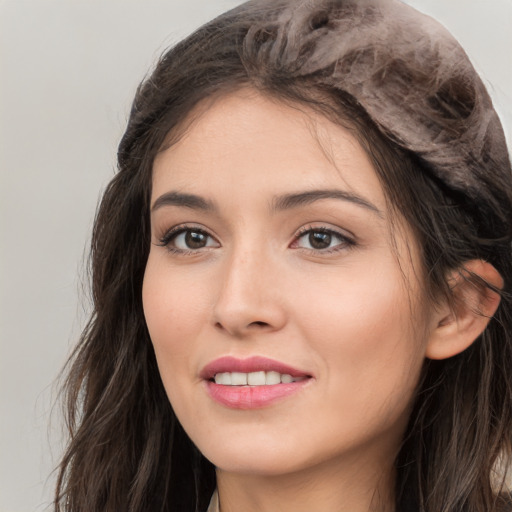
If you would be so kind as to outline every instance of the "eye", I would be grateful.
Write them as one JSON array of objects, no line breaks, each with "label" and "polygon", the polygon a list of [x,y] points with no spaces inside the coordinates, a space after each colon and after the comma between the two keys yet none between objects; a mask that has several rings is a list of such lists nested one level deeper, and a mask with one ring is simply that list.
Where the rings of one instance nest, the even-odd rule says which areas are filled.
[{"label": "eye", "polygon": [[202,229],[190,227],[177,227],[170,230],[160,241],[160,245],[167,247],[170,250],[176,252],[185,252],[196,251],[204,248],[215,247],[219,247],[219,244],[212,236]]},{"label": "eye", "polygon": [[301,248],[314,251],[318,251],[329,252],[343,249],[355,245],[355,242],[347,236],[333,230],[325,228],[307,228],[301,231],[301,232],[292,245],[293,248]]}]

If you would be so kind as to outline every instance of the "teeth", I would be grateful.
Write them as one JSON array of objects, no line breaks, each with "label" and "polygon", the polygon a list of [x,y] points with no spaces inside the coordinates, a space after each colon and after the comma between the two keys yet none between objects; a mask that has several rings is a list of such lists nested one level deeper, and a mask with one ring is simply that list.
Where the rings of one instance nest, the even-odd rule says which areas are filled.
[{"label": "teeth", "polygon": [[220,373],[215,375],[215,382],[218,384],[227,385],[231,385],[232,381],[231,377],[231,373]]},{"label": "teeth", "polygon": [[273,385],[283,383],[289,383],[306,379],[305,377],[295,378],[288,374],[280,374],[279,372],[271,371],[257,371],[255,372],[246,373],[238,372],[225,372],[216,374],[214,378],[216,384],[238,386],[250,386]]},{"label": "teeth", "polygon": [[248,375],[245,373],[236,372],[232,372],[231,375],[231,385],[247,385],[247,379]]},{"label": "teeth", "polygon": [[250,385],[264,385],[266,382],[266,378],[265,373],[264,371],[260,371],[258,372],[252,372],[248,374],[247,375],[247,384]]},{"label": "teeth", "polygon": [[281,383],[281,374],[278,372],[272,371],[270,371],[265,373],[265,384],[269,385],[273,385]]}]

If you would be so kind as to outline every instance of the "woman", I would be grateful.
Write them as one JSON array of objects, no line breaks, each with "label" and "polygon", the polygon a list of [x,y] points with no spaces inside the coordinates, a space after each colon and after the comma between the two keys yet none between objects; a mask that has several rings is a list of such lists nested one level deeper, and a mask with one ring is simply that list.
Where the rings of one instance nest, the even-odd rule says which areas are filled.
[{"label": "woman", "polygon": [[251,1],[209,23],[169,51],[138,90],[119,152],[119,171],[104,194],[94,228],[92,250],[94,313],[72,358],[67,389],[71,439],[60,469],[55,510],[77,511],[236,510],[456,511],[487,512],[507,507],[503,473],[510,457],[512,413],[512,307],[511,302],[512,172],[501,125],[487,93],[462,49],[438,24],[397,1]]}]

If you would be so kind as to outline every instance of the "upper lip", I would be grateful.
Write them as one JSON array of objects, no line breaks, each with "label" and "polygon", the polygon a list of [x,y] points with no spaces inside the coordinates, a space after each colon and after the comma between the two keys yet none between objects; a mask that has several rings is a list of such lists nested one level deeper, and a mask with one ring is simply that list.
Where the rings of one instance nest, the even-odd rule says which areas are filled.
[{"label": "upper lip", "polygon": [[249,373],[259,371],[274,371],[283,374],[288,374],[294,377],[307,377],[312,376],[306,372],[299,370],[279,361],[260,356],[255,356],[245,359],[241,359],[230,356],[225,356],[212,361],[203,368],[200,373],[201,378],[207,380],[212,379],[217,373],[234,372]]}]

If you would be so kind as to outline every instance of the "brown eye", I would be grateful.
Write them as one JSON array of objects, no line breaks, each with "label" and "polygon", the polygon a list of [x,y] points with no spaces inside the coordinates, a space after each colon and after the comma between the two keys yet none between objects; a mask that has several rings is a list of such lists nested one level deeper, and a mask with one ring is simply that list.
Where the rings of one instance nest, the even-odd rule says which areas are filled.
[{"label": "brown eye", "polygon": [[347,236],[334,230],[323,228],[318,228],[316,229],[307,229],[300,234],[292,245],[292,247],[297,248],[306,249],[310,251],[327,252],[332,252],[354,246],[355,242]]},{"label": "brown eye", "polygon": [[331,243],[332,237],[330,233],[320,232],[311,231],[308,236],[308,240],[311,247],[315,249],[325,249],[329,247]]},{"label": "brown eye", "polygon": [[209,234],[203,230],[195,228],[180,228],[170,231],[161,241],[161,245],[166,247],[170,250],[176,252],[196,251],[204,248],[219,247],[219,243]]},{"label": "brown eye", "polygon": [[188,230],[183,234],[185,234],[184,239],[185,244],[188,249],[199,249],[207,246],[208,239],[208,235],[203,232],[190,230]]}]

